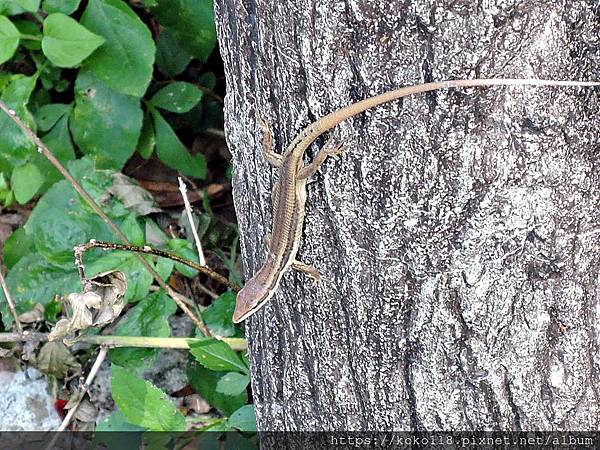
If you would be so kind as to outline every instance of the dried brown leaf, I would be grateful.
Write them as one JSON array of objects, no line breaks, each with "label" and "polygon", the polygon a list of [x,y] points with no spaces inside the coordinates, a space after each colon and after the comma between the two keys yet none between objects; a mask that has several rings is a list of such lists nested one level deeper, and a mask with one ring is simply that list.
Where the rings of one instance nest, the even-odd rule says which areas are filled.
[{"label": "dried brown leaf", "polygon": [[60,319],[48,336],[49,342],[77,332],[85,330],[93,326],[100,327],[114,321],[120,314],[124,306],[124,294],[127,288],[126,275],[120,271],[111,271],[98,274],[93,278],[86,281],[86,285],[82,293],[72,293],[67,296],[67,301],[71,307],[72,315],[69,319]]}]

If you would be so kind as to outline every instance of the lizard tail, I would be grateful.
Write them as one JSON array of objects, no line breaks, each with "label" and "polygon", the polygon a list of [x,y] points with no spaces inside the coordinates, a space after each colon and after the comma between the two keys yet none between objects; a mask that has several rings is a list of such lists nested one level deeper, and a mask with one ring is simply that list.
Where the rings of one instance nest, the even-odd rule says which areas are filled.
[{"label": "lizard tail", "polygon": [[511,85],[526,86],[565,86],[569,87],[584,86],[599,86],[600,82],[588,81],[569,81],[534,79],[512,79],[492,78],[490,79],[452,80],[437,82],[433,82],[410,86],[405,87],[368,98],[335,111],[321,118],[312,124],[312,132],[315,138],[335,127],[340,123],[373,107],[412,95],[442,89],[462,87],[497,86],[507,86]]}]

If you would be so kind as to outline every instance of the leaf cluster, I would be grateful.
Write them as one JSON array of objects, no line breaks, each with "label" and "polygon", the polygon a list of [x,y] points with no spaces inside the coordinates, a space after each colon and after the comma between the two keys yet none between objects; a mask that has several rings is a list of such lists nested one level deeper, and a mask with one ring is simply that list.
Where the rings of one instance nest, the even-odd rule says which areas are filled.
[{"label": "leaf cluster", "polygon": [[[127,2],[120,0],[0,0],[0,98],[35,132],[135,245],[149,244],[197,261],[192,243],[165,235],[152,215],[161,211],[146,191],[120,171],[135,154],[144,159],[155,158],[183,175],[202,180],[208,176],[206,156],[192,149],[185,130],[200,131],[221,121],[220,107],[208,93],[216,86],[217,76],[205,68],[217,45],[212,0],[146,0]],[[79,290],[80,281],[73,265],[73,247],[92,239],[110,241],[116,239],[110,229],[36,149],[34,144],[8,117],[0,114],[0,203],[6,207],[39,198],[24,227],[16,230],[4,244],[3,257],[8,270],[7,282],[19,314],[38,312],[47,326],[55,324],[67,308],[61,297]],[[139,375],[157,359],[159,349],[121,348],[111,350],[112,393],[118,409],[97,428],[101,430],[123,430],[178,431],[190,428],[190,422],[162,391]],[[255,430],[254,408],[248,404],[249,366],[247,356],[238,354],[221,341],[211,338],[193,339],[187,373],[190,385],[222,415],[202,425],[211,430]],[[169,337],[172,333],[170,320],[178,308],[163,290],[152,290],[153,278],[132,253],[93,251],[86,255],[86,276],[117,270],[126,275],[127,287],[124,297],[127,313],[114,327],[115,335]],[[238,281],[235,231],[222,229],[215,238],[210,202],[205,198],[198,225],[201,237],[212,242],[216,254],[230,272],[230,279]],[[201,312],[206,324],[214,335],[237,338],[243,334],[231,321],[236,295],[228,290]],[[54,376],[62,376],[80,365],[62,343],[46,343],[38,361]],[[193,279],[198,273],[170,260],[146,258],[165,281],[177,273]],[[4,297],[0,292],[0,313],[5,330],[14,322]]]}]

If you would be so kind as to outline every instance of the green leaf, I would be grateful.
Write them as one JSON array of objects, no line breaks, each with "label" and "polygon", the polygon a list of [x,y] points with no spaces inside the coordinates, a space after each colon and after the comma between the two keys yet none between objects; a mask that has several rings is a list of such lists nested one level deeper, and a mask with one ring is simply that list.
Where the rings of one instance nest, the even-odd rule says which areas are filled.
[{"label": "green leaf", "polygon": [[[117,409],[100,423],[95,430],[96,432],[111,431],[120,432],[118,431],[129,432],[144,431],[148,429],[129,423],[121,410]],[[102,436],[95,435],[95,443],[107,443],[116,444],[125,437],[123,433],[119,433],[115,436],[119,438],[113,442],[112,440],[107,442],[104,438],[109,437],[110,433],[101,433],[104,435]],[[136,446],[132,446],[116,447],[110,446],[110,450],[115,450],[119,448],[126,450],[133,448],[138,448],[137,444]],[[141,434],[139,440],[138,445],[141,441]],[[133,436],[135,433],[129,433]],[[131,442],[126,443],[131,445]]]},{"label": "green leaf", "polygon": [[[75,292],[80,289],[79,277],[71,261],[71,269],[63,270],[47,262],[43,257],[36,253],[29,253],[21,258],[15,266],[11,269],[6,278],[7,284],[16,305],[17,312],[21,313],[32,309],[36,303],[47,304],[58,294],[64,295],[68,293]],[[9,327],[13,320],[3,294],[0,289],[0,311],[5,327]]]},{"label": "green leaf", "polygon": [[144,230],[138,222],[136,214],[132,212],[132,213],[127,216],[121,225],[121,229],[124,233],[130,242],[134,245],[140,246],[144,245],[145,239]]},{"label": "green leaf", "polygon": [[159,108],[176,113],[183,113],[188,111],[198,104],[201,99],[203,94],[195,85],[185,82],[177,81],[171,83],[157,92],[150,101],[151,104]]},{"label": "green leaf", "polygon": [[[183,239],[170,239],[168,243],[169,250],[176,255],[196,263],[199,262],[197,250],[195,251],[191,243]],[[199,272],[186,265],[179,263],[175,263],[175,269],[188,278],[195,278]]]},{"label": "green leaf", "polygon": [[7,17],[0,15],[0,64],[1,64],[9,60],[14,54],[18,46],[20,38],[20,34],[17,28]]},{"label": "green leaf", "polygon": [[150,116],[146,113],[144,116],[143,124],[140,137],[137,145],[137,149],[142,158],[146,159],[150,158],[154,150],[156,142],[156,139],[154,130]]},{"label": "green leaf", "polygon": [[249,374],[248,367],[242,361],[238,355],[229,345],[222,341],[212,338],[206,338],[199,340],[189,340],[191,354],[195,357],[198,362],[208,369],[215,371],[231,371],[240,372],[245,374]]},{"label": "green leaf", "polygon": [[156,61],[157,66],[161,72],[169,77],[173,77],[183,72],[191,60],[192,59],[192,55],[180,46],[169,30],[163,30],[157,39],[156,44],[157,48]]},{"label": "green leaf", "polygon": [[11,16],[21,14],[25,12],[25,10],[19,6],[17,2],[13,0],[0,0],[0,14]]},{"label": "green leaf", "polygon": [[91,32],[70,17],[62,13],[53,13],[46,17],[44,21],[42,45],[42,49],[46,57],[55,65],[59,67],[74,67],[78,65],[85,59],[95,50],[105,42],[104,38]]},{"label": "green leaf", "polygon": [[214,48],[216,43],[216,34],[213,4],[213,0],[160,0],[157,8],[153,10],[156,17],[161,24],[166,27],[181,46],[194,56],[205,62]]},{"label": "green leaf", "polygon": [[24,228],[21,227],[14,231],[4,243],[3,254],[4,262],[8,269],[10,269],[17,264],[19,260],[31,252],[34,248],[32,239],[26,234]]},{"label": "green leaf", "polygon": [[231,396],[236,396],[245,391],[250,381],[250,376],[241,374],[234,372],[229,372],[224,375],[218,382],[216,387],[216,391],[223,394]]},{"label": "green leaf", "polygon": [[227,424],[230,428],[235,428],[241,431],[257,431],[256,422],[256,418],[255,414],[254,405],[245,405],[233,413],[228,419]]},{"label": "green leaf", "polygon": [[20,204],[24,204],[30,201],[44,183],[45,178],[36,165],[31,163],[26,163],[26,164],[16,167],[12,173],[11,184],[16,199]]},{"label": "green leaf", "polygon": [[230,396],[222,394],[216,391],[216,387],[219,381],[225,373],[223,372],[215,372],[205,368],[195,361],[189,361],[187,373],[189,382],[195,391],[199,394],[212,406],[225,415],[230,415],[248,402],[248,396],[246,390],[237,396]]},{"label": "green leaf", "polygon": [[135,151],[141,130],[143,115],[138,98],[118,93],[109,88],[106,84],[87,71],[81,70],[75,84],[75,107],[71,120],[71,128],[74,139],[84,153],[94,155],[98,167],[121,169],[125,163]]},{"label": "green leaf", "polygon": [[206,162],[203,155],[199,154],[192,156],[181,142],[171,127],[158,111],[153,110],[152,114],[154,121],[156,140],[156,152],[161,161],[185,175],[203,179],[206,177]]},{"label": "green leaf", "polygon": [[183,431],[187,428],[185,418],[168,398],[166,394],[151,383],[138,377],[131,371],[112,364],[112,396],[118,406],[123,412],[128,422],[155,431]]},{"label": "green leaf", "polygon": [[228,337],[235,335],[237,330],[231,319],[235,308],[236,296],[235,292],[231,291],[227,291],[218,298],[212,302],[210,306],[203,312],[202,316],[205,323],[212,333],[219,336]]},{"label": "green leaf", "polygon": [[[5,114],[1,112],[0,117],[0,167],[3,167],[3,160],[9,165],[14,167],[28,162],[35,153],[35,145],[28,136],[23,133],[13,121]],[[26,107],[32,92],[36,84],[36,78],[19,75],[12,75],[8,84],[3,90],[1,98],[12,109],[31,127],[34,132],[36,131],[35,123],[32,116]]]},{"label": "green leaf", "polygon": [[[119,325],[116,334],[119,336],[144,336],[167,337],[171,336],[171,330],[168,318],[176,312],[177,307],[174,301],[166,295],[162,290],[147,297],[138,303],[129,314],[126,320]],[[118,348],[111,350],[111,361],[120,365],[136,369],[142,368],[151,365],[159,350],[158,349],[134,348]]]},{"label": "green leaf", "polygon": [[[109,241],[114,239],[113,233],[101,218],[94,212],[89,207],[74,190],[68,181],[62,180],[55,184],[41,197],[25,225],[26,232],[33,238],[37,251],[52,263],[66,269],[73,270],[73,247],[94,238],[100,240]],[[70,163],[68,167],[71,172],[96,201],[102,204],[105,212],[114,219],[123,214],[120,203],[113,199],[109,201],[105,198],[106,191],[112,184],[111,172],[94,170],[93,166],[87,160],[78,160]],[[89,264],[95,259],[92,255],[86,253],[86,260]],[[85,176],[77,172],[84,171]]]},{"label": "green leaf", "polygon": [[49,104],[45,105],[38,109],[35,115],[36,122],[38,126],[40,131],[47,131],[51,129],[56,123],[56,122],[66,114],[70,113],[72,106],[71,104],[63,104],[57,103],[55,104]]},{"label": "green leaf", "polygon": [[36,12],[39,10],[40,4],[40,0],[15,0],[17,4],[18,4],[25,10],[31,12]]},{"label": "green leaf", "polygon": [[[42,140],[60,162],[64,165],[75,158],[75,152],[68,127],[69,121],[69,116],[65,114],[58,121],[50,131],[42,137]],[[47,184],[52,184],[61,180],[63,176],[43,155],[37,154],[34,160],[36,164],[45,175]]]},{"label": "green leaf", "polygon": [[55,298],[48,302],[45,308],[44,315],[46,320],[52,323],[56,323],[59,319],[60,314],[63,312],[63,303]]},{"label": "green leaf", "polygon": [[61,13],[69,15],[76,11],[80,4],[81,0],[44,0],[42,6],[44,10],[49,14],[54,13]]},{"label": "green leaf", "polygon": [[155,46],[149,29],[130,8],[127,4],[120,0],[90,0],[88,5],[81,19],[81,24],[94,33],[103,37],[107,41],[86,61],[85,66],[100,78],[109,86],[115,90],[122,93],[140,97],[145,93],[152,77],[153,67],[155,56]]}]

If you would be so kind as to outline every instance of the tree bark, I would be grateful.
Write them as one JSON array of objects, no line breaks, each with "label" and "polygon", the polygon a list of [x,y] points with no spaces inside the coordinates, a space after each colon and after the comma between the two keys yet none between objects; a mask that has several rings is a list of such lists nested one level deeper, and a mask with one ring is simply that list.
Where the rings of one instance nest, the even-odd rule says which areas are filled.
[{"label": "tree bark", "polygon": [[[500,87],[438,91],[381,106],[340,125],[332,133],[347,148],[342,157],[328,161],[308,188],[307,213],[298,259],[315,265],[329,281],[318,285],[293,270],[285,275],[276,296],[246,324],[253,375],[252,385],[259,430],[598,430],[600,423],[599,297],[600,203],[598,92],[595,88]],[[460,1],[216,0],[219,40],[227,74],[226,133],[234,162],[234,192],[247,278],[263,263],[271,220],[271,190],[277,175],[261,154],[262,133],[255,112],[271,124],[279,152],[309,122],[344,105],[405,85],[460,78],[511,77],[582,80],[599,79],[600,11],[588,1],[521,2],[517,0],[481,2]]]}]

